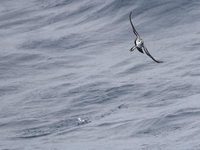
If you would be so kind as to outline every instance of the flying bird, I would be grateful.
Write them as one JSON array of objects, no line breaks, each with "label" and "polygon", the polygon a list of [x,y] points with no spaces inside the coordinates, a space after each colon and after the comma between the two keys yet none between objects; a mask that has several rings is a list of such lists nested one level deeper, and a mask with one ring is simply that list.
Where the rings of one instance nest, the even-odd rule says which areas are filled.
[{"label": "flying bird", "polygon": [[144,44],[144,41],[143,41],[138,33],[135,28],[133,24],[131,19],[132,17],[132,13],[131,11],[129,17],[130,21],[133,31],[133,32],[136,36],[136,38],[134,42],[135,46],[133,46],[130,50],[131,52],[135,50],[136,49],[140,52],[144,54],[145,52],[146,54],[147,55],[157,63],[162,63],[163,61],[156,60],[152,55],[151,57],[151,55],[147,49]]}]

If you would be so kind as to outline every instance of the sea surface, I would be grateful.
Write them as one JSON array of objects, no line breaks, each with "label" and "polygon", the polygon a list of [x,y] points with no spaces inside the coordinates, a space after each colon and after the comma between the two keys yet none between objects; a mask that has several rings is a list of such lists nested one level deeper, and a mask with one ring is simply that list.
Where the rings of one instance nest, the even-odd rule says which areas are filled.
[{"label": "sea surface", "polygon": [[[0,150],[200,150],[200,0],[195,0],[0,0]],[[165,62],[161,64],[157,64],[147,56],[135,51],[131,53],[129,50],[134,44],[135,35],[134,35],[128,18],[130,11],[133,11],[133,22],[137,30],[143,39],[149,51],[155,58]]]}]

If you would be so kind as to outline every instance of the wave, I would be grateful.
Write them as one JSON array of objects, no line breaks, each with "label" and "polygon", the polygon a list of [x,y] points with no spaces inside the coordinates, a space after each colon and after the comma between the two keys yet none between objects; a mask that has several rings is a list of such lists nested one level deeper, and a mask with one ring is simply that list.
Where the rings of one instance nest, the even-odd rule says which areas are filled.
[{"label": "wave", "polygon": [[[62,149],[61,145],[66,148],[66,145],[72,149],[80,149],[81,141],[86,142],[86,148],[81,146],[82,149],[131,149],[136,145],[136,149],[153,149],[157,148],[164,149],[173,149],[177,146],[179,150],[188,147],[198,150],[199,144],[198,136],[199,126],[198,120],[199,114],[199,104],[198,100],[199,94],[199,35],[200,2],[196,0],[160,0],[133,0],[100,0],[28,0],[20,0],[16,1],[8,0],[1,0],[0,5],[0,95],[1,102],[0,111],[0,129],[1,139],[0,149],[7,149],[49,149],[51,141],[55,141],[55,149]],[[143,38],[151,54],[157,58],[164,60],[163,64],[157,65],[144,55],[136,52],[130,53],[129,50],[133,45],[134,38],[128,16],[133,10],[133,22],[136,28]],[[111,140],[112,148],[105,146]],[[26,139],[30,145],[24,145]],[[77,145],[70,141],[76,141]],[[119,145],[120,141],[124,144]]]}]

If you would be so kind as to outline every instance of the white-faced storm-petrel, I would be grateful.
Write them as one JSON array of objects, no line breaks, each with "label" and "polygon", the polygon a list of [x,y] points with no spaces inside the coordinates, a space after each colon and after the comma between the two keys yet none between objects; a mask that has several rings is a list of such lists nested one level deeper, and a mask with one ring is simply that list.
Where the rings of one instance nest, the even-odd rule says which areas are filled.
[{"label": "white-faced storm-petrel", "polygon": [[131,11],[129,17],[130,21],[133,31],[133,32],[136,36],[136,38],[134,42],[135,46],[133,46],[130,50],[131,52],[135,50],[136,49],[140,52],[144,54],[144,52],[152,59],[156,62],[158,63],[162,63],[164,61],[159,61],[152,57],[150,53],[149,53],[147,49],[144,45],[144,41],[143,41],[138,33],[135,28],[133,24],[131,19],[132,17],[132,13]]}]

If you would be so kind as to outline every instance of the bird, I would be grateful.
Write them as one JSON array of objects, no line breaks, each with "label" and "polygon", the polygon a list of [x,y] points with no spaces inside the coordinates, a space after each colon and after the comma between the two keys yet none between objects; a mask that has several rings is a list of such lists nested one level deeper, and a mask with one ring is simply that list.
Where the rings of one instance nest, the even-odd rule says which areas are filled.
[{"label": "bird", "polygon": [[136,49],[140,52],[144,54],[144,53],[148,56],[154,61],[157,63],[163,63],[163,61],[156,60],[149,52],[146,47],[145,48],[144,42],[136,30],[133,24],[132,19],[132,10],[129,15],[130,24],[131,24],[133,31],[133,32],[136,36],[136,38],[134,42],[135,45],[130,49],[131,52],[135,50]]}]

